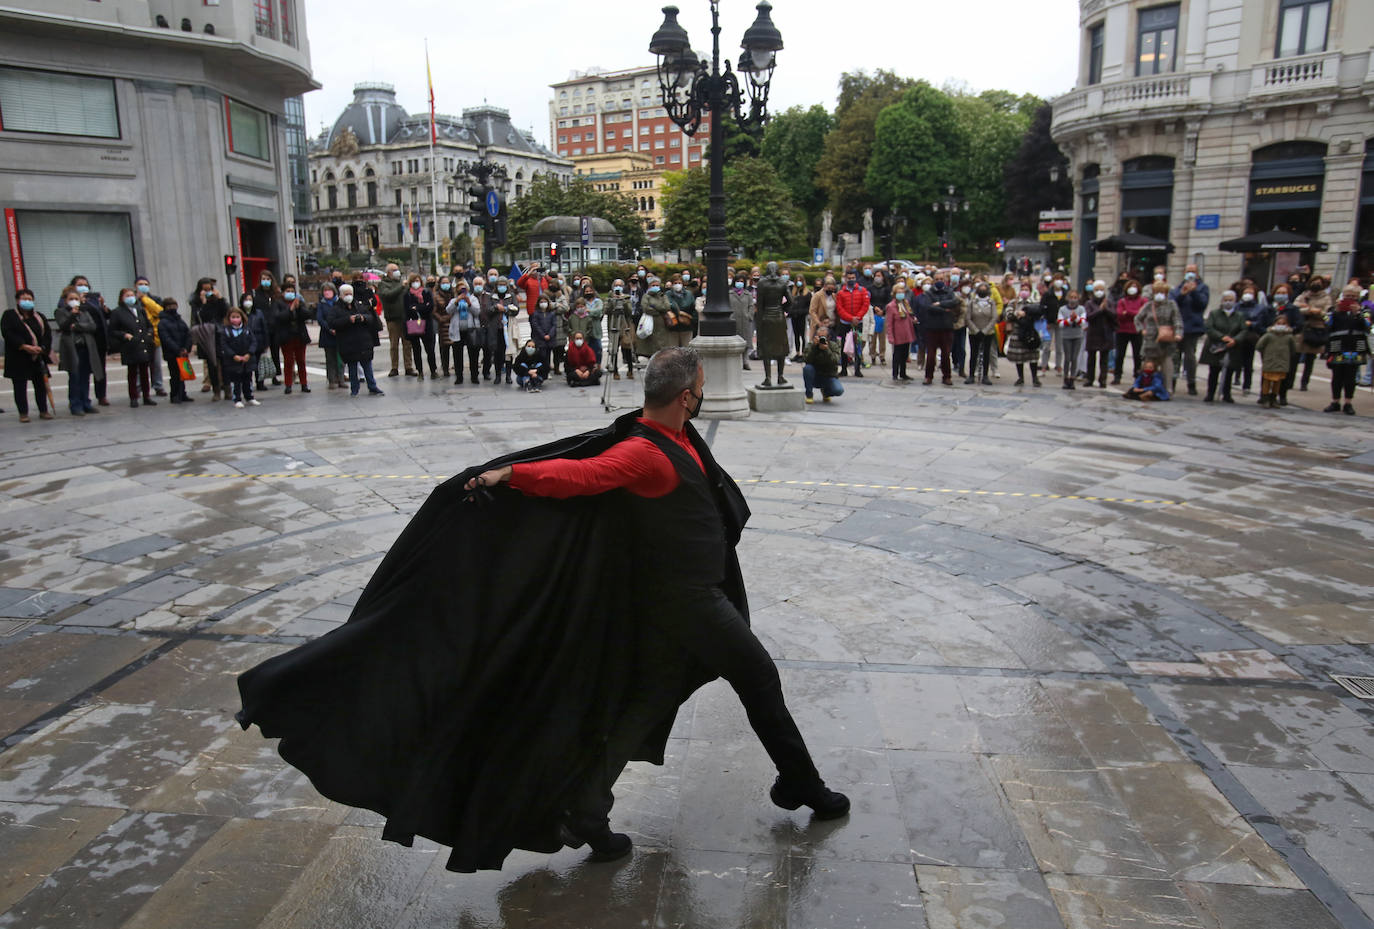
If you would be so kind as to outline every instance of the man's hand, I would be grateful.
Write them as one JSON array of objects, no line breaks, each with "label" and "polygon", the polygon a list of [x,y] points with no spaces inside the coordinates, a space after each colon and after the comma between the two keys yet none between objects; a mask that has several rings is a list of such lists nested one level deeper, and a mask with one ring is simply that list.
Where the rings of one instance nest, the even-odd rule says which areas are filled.
[{"label": "man's hand", "polygon": [[480,486],[485,487],[495,486],[510,479],[512,472],[511,466],[505,466],[501,468],[486,471],[469,480],[465,485],[465,489],[472,490]]}]

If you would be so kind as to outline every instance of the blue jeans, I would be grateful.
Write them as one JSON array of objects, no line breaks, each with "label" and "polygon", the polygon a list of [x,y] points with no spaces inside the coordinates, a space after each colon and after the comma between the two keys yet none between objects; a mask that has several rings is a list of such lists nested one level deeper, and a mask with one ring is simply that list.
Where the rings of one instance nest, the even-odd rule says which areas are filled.
[{"label": "blue jeans", "polygon": [[817,375],[814,365],[806,364],[803,368],[803,376],[804,388],[806,397],[811,398],[815,389],[819,387],[823,397],[841,396],[844,392],[844,387],[836,377]]},{"label": "blue jeans", "polygon": [[370,392],[376,392],[378,389],[376,384],[371,359],[347,362],[351,392],[354,396],[358,393],[360,385],[359,370],[360,366]]}]

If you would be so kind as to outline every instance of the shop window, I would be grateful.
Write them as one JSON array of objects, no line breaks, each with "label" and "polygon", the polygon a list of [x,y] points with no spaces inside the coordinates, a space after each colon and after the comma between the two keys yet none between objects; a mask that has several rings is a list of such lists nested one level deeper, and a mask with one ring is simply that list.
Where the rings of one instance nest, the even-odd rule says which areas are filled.
[{"label": "shop window", "polygon": [[226,97],[225,104],[228,133],[228,147],[231,152],[270,162],[269,114]]},{"label": "shop window", "polygon": [[18,131],[109,138],[120,138],[120,128],[113,80],[25,69],[0,68],[0,131]]}]

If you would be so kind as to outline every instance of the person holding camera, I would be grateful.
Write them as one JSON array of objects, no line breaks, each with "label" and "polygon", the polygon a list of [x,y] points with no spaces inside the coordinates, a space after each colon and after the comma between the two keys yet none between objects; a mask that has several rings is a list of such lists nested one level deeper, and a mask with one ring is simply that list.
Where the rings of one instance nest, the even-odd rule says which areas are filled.
[{"label": "person holding camera", "polygon": [[830,339],[828,327],[822,325],[817,328],[804,356],[803,377],[806,404],[814,403],[814,390],[819,388],[824,402],[829,403],[833,397],[843,395],[844,389],[838,378],[841,360],[839,343]]}]

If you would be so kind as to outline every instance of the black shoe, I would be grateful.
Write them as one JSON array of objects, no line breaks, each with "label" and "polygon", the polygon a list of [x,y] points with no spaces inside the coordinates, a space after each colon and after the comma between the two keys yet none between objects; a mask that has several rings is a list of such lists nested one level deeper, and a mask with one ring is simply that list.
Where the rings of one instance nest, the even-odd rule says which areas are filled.
[{"label": "black shoe", "polygon": [[1037,388],[1042,387],[1041,382],[1037,375],[1033,375],[1033,386]]},{"label": "black shoe", "polygon": [[142,402],[144,406],[153,406],[157,405],[157,402],[149,397],[145,396]]},{"label": "black shoe", "polygon": [[396,369],[389,370],[387,377],[398,377],[400,372]]},{"label": "black shoe", "polygon": [[300,391],[303,393],[311,393],[311,389],[307,385],[303,384],[300,387]]},{"label": "black shoe", "polygon": [[[479,384],[479,377],[475,374],[470,375],[470,382],[473,384]],[[458,382],[461,383],[461,378]]]},{"label": "black shoe", "polygon": [[1019,387],[1024,386],[1024,378],[1019,378],[1014,382],[1013,387]]},{"label": "black shoe", "polygon": [[180,397],[180,402],[185,403],[189,403],[194,402],[194,398],[188,395]]},{"label": "black shoe", "polygon": [[1299,385],[1299,390],[1304,392],[1308,390],[1308,386],[1304,383]]},{"label": "black shoe", "polygon": [[1334,401],[1324,408],[1323,412],[1331,413],[1335,412],[1339,412],[1341,408],[1339,402]]},{"label": "black shoe", "polygon": [[384,392],[380,389],[373,389],[369,388],[369,394],[375,396],[384,396]]},{"label": "black shoe", "polygon": [[271,381],[272,386],[280,386],[282,382],[279,378],[274,376]]},{"label": "black shoe", "polygon": [[1342,409],[1344,414],[1352,416],[1356,415],[1354,407],[1352,403],[1345,403]]},{"label": "black shoe", "polygon": [[454,381],[454,386],[461,386],[463,383],[463,379],[460,373]]},{"label": "black shoe", "polygon": [[992,382],[988,377],[983,377],[980,382],[980,386],[993,386]]},{"label": "black shoe", "polygon": [[599,823],[593,824],[572,816],[560,826],[560,839],[569,847],[576,849],[588,844],[592,850],[587,860],[594,862],[610,862],[624,857],[632,851],[633,845],[628,836],[622,833],[611,832],[609,826],[604,820]]},{"label": "black shoe", "polygon": [[830,790],[819,780],[809,788],[799,789],[786,784],[779,775],[770,791],[770,799],[779,807],[789,810],[795,810],[804,805],[812,807],[814,818],[821,820],[837,819],[846,815],[850,812],[850,801],[844,794]]},{"label": "black shoe", "polygon": [[1203,398],[1203,402],[1208,403],[1214,403],[1215,399],[1212,394],[1208,394]]},{"label": "black shoe", "polygon": [[971,385],[975,384],[975,378],[971,377],[966,377],[963,383],[966,385]]},{"label": "black shoe", "polygon": [[507,370],[505,376],[505,383],[509,385],[512,383],[512,375],[511,371]]},{"label": "black shoe", "polygon": [[854,373],[854,377],[861,378],[863,377],[862,371],[856,366]]},{"label": "black shoe", "polygon": [[1190,383],[1187,389],[1187,393],[1190,395],[1196,396],[1198,393],[1196,385]]},{"label": "black shoe", "polygon": [[131,399],[130,404],[131,408],[137,408],[139,405],[139,401],[136,399]]},{"label": "black shoe", "polygon": [[287,385],[284,390],[284,394],[287,395],[291,394],[294,388],[290,385]]},{"label": "black shoe", "polygon": [[1234,404],[1235,400],[1230,396],[1222,396],[1222,403]]}]

